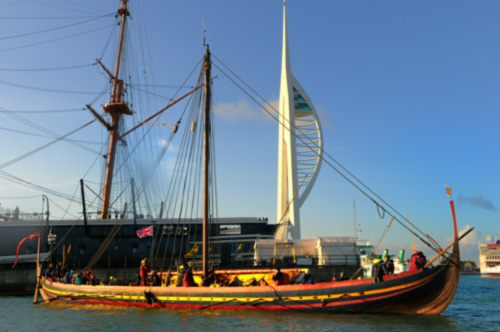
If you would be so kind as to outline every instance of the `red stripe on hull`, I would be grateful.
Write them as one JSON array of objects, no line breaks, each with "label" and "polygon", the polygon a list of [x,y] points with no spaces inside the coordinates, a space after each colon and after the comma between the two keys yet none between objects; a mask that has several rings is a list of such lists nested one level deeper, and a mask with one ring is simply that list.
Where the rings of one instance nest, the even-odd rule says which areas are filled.
[{"label": "red stripe on hull", "polygon": [[500,278],[500,273],[496,274],[488,273],[484,274],[481,274],[481,277],[490,278]]}]

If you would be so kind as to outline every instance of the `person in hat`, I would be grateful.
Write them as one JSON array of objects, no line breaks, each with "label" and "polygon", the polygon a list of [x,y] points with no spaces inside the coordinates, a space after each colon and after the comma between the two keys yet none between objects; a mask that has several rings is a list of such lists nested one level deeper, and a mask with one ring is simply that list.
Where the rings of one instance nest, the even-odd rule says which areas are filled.
[{"label": "person in hat", "polygon": [[148,258],[144,258],[141,263],[139,274],[141,281],[140,286],[145,286],[146,284],[147,279],[149,271],[150,271],[149,262]]}]

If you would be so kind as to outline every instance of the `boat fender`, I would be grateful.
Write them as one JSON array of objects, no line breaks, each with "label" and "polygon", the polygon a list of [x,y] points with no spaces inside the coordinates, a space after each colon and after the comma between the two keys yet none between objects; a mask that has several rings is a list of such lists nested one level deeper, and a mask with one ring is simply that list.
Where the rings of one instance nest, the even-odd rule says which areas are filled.
[{"label": "boat fender", "polygon": [[145,290],[144,295],[145,301],[150,305],[154,303],[158,302],[158,300],[155,295],[151,292],[146,292]]}]

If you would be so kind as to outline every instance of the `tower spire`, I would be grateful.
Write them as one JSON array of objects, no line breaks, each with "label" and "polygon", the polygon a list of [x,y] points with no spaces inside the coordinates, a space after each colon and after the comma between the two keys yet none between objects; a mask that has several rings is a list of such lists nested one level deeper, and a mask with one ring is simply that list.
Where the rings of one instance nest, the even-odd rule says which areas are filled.
[{"label": "tower spire", "polygon": [[298,188],[297,182],[296,149],[295,130],[294,126],[295,122],[295,118],[293,92],[291,68],[287,32],[286,5],[285,0],[283,3],[283,33],[282,56],[282,62],[279,105],[280,120],[279,127],[279,137],[278,186],[278,209],[277,213],[278,223],[283,224],[282,233],[279,237],[284,238],[288,237],[288,230],[292,238],[300,238],[300,222],[298,205],[296,201],[292,200]]},{"label": "tower spire", "polygon": [[280,226],[275,237],[280,240],[289,237],[297,239],[301,237],[299,209],[307,197],[317,177],[321,163],[322,147],[322,135],[317,113],[309,97],[297,80],[292,74],[287,29],[286,1],[283,1],[283,27],[282,62],[279,104],[279,132],[278,155],[277,221]]}]

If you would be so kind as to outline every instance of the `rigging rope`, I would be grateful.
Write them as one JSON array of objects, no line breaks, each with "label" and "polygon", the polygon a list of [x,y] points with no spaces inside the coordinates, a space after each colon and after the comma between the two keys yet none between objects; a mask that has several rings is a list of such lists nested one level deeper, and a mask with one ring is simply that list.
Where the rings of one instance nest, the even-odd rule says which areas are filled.
[{"label": "rigging rope", "polygon": [[115,14],[108,14],[100,16],[91,18],[91,19],[79,22],[66,25],[48,29],[33,32],[22,34],[10,36],[2,37],[0,37],[0,40],[4,40],[23,37],[36,35],[39,34],[67,28],[83,24],[97,20],[103,18],[111,16]]},{"label": "rigging rope", "polygon": [[[33,150],[29,152],[10,161],[0,165],[0,169],[2,169],[30,156],[54,144],[86,127],[96,121],[95,119],[78,128],[52,141]],[[95,153],[97,153],[97,152],[90,150],[91,151]],[[89,149],[85,147],[85,149],[89,150]]]},{"label": "rigging rope", "polygon": [[[24,45],[20,46],[1,49],[0,48],[0,52],[10,51],[19,49],[28,48],[34,46],[46,44],[56,41],[58,41],[70,38],[77,36],[82,35],[101,30],[106,29],[110,27],[108,24],[107,26],[105,26],[94,29],[84,32],[53,39]],[[114,25],[110,26],[113,27]]]}]

